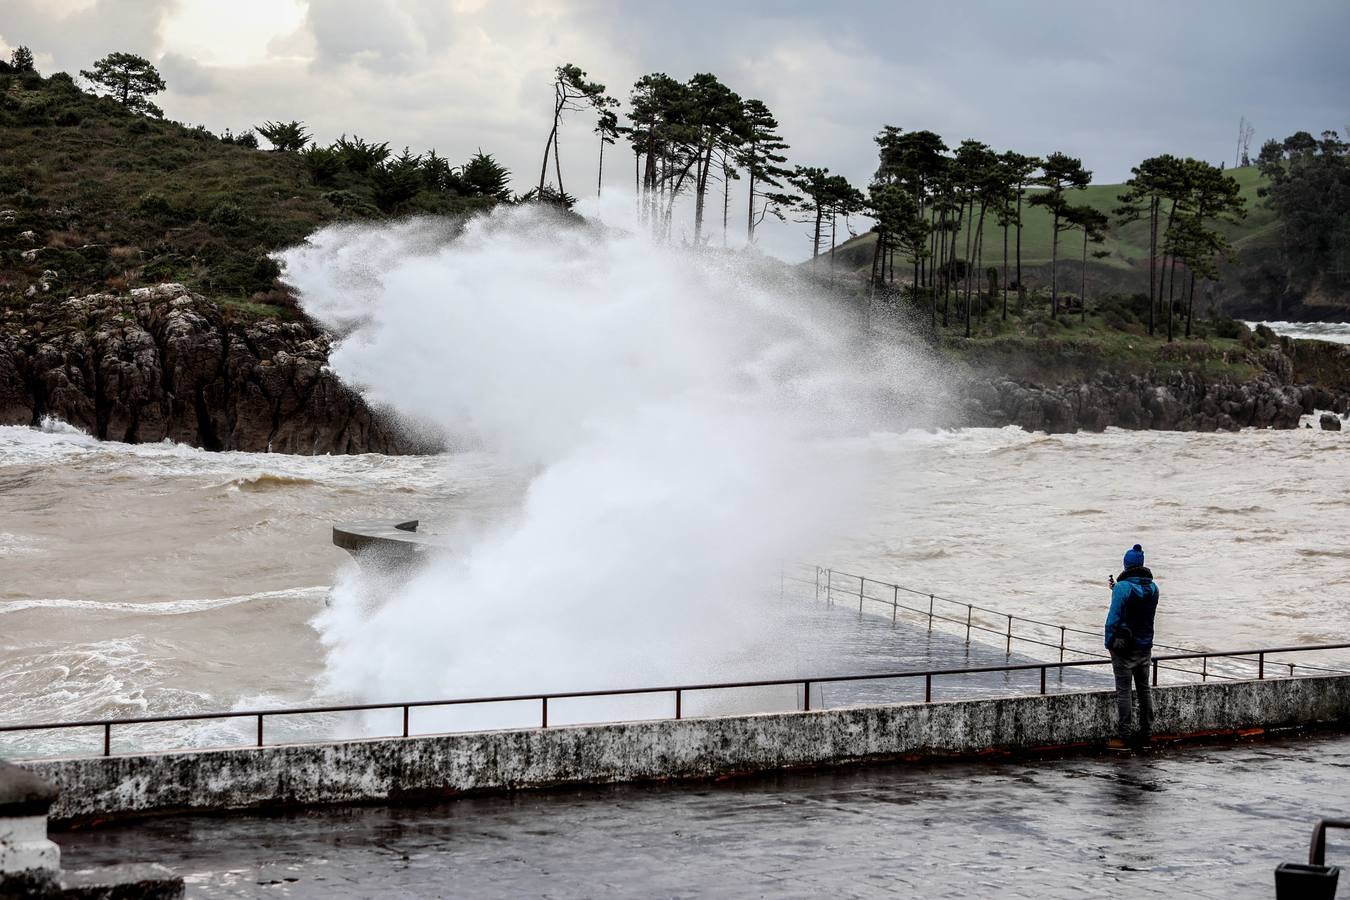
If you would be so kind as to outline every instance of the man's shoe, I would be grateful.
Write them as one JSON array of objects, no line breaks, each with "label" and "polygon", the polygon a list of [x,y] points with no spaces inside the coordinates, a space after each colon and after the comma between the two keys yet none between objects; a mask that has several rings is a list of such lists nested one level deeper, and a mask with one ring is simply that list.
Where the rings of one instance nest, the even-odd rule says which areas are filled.
[{"label": "man's shoe", "polygon": [[1134,742],[1136,747],[1140,749],[1150,749],[1152,742],[1152,737],[1151,732],[1145,731],[1140,731],[1135,737]]},{"label": "man's shoe", "polygon": [[1128,749],[1128,744],[1123,738],[1112,738],[1106,741],[1106,746],[1108,749],[1121,750]]}]

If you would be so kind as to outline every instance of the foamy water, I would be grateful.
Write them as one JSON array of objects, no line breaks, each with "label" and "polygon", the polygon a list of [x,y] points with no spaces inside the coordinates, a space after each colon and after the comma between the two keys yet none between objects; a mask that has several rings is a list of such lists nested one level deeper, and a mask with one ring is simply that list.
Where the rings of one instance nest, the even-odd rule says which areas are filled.
[{"label": "foamy water", "polygon": [[[0,543],[0,688],[5,722],[282,704],[319,696],[326,655],[316,626],[335,576],[351,565],[329,542],[332,521],[419,514],[444,526],[499,521],[517,507],[528,475],[477,453],[426,457],[302,457],[211,453],[169,445],[130,446],[20,428],[0,428],[0,507],[6,539]],[[1344,640],[1350,632],[1350,522],[1345,485],[1350,482],[1350,434],[1298,431],[1207,434],[1109,432],[1048,437],[1005,428],[941,433],[880,434],[836,443],[830,450],[839,465],[866,465],[875,476],[862,515],[819,556],[822,562],[1030,615],[1095,629],[1104,614],[1106,575],[1117,571],[1122,547],[1140,541],[1164,588],[1159,632],[1175,643],[1215,647]],[[747,641],[745,665],[757,669],[757,644]],[[491,642],[495,635],[470,633],[463,637]]]},{"label": "foamy water", "polygon": [[[566,226],[535,208],[509,208],[469,221],[456,239],[440,219],[326,228],[281,258],[307,312],[341,335],[329,362],[346,382],[475,451],[424,457],[292,457],[99,443],[56,422],[41,430],[0,427],[0,720],[13,721],[286,705],[322,698],[381,701],[798,674],[820,621],[785,615],[775,588],[781,559],[806,559],[1029,616],[1095,629],[1123,548],[1141,542],[1163,586],[1162,640],[1214,648],[1342,639],[1346,633],[1348,432],[1302,431],[1211,435],[1115,432],[1051,437],[998,428],[934,434],[911,428],[947,402],[945,367],[901,332],[860,339],[859,310],[821,298],[814,287],[748,258],[653,245],[634,230]],[[453,547],[407,577],[379,580],[362,573],[329,542],[335,521],[412,517],[432,523]],[[228,737],[241,726],[225,721],[204,731]]]},{"label": "foamy water", "polygon": [[1350,344],[1350,323],[1342,322],[1299,322],[1269,321],[1264,323],[1248,322],[1249,327],[1255,328],[1257,324],[1263,324],[1272,329],[1277,335],[1300,339],[1312,339],[1343,344]]}]

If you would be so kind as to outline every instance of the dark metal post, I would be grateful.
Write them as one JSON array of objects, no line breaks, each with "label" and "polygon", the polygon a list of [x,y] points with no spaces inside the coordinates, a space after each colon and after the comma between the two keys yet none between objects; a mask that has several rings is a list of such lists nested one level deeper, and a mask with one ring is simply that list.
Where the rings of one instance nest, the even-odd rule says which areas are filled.
[{"label": "dark metal post", "polygon": [[262,747],[264,742],[263,721],[264,716],[260,713],[257,717],[257,729],[256,744],[258,747]]},{"label": "dark metal post", "polygon": [[969,644],[970,640],[971,627],[972,605],[968,603],[968,610],[966,626],[966,643]]},{"label": "dark metal post", "polygon": [[932,673],[925,673],[925,696],[924,703],[931,703],[932,691]]},{"label": "dark metal post", "polygon": [[1264,678],[1264,652],[1258,654],[1258,679],[1263,680]]},{"label": "dark metal post", "polygon": [[1046,682],[1047,670],[1046,666],[1041,666],[1040,671],[1040,694],[1046,694]]},{"label": "dark metal post", "polygon": [[1290,677],[1292,677],[1294,673],[1294,667],[1295,667],[1293,663],[1289,663],[1289,673]]},{"label": "dark metal post", "polygon": [[111,723],[104,723],[103,756],[110,756],[111,738]]},{"label": "dark metal post", "polygon": [[409,706],[405,704],[402,708],[402,736],[405,738],[409,736]]},{"label": "dark metal post", "polygon": [[1065,642],[1065,626],[1061,625],[1060,627],[1061,635],[1059,650],[1059,661],[1064,662]]},{"label": "dark metal post", "polygon": [[866,580],[865,577],[859,576],[859,608],[860,614],[863,610],[863,603],[865,591],[865,584]]},{"label": "dark metal post", "polygon": [[811,683],[809,680],[803,681],[804,691],[804,711],[811,711],[811,706],[810,691]]},{"label": "dark metal post", "polygon": [[675,717],[677,720],[682,718],[682,692],[680,689],[676,689],[675,694]]},{"label": "dark metal post", "polygon": [[1207,663],[1208,657],[1204,656],[1202,659],[1202,682],[1207,680]]},{"label": "dark metal post", "polygon": [[1012,639],[1011,631],[1013,618],[1010,613],[1007,617],[1007,642],[1005,655],[1010,655],[1011,647],[1011,637]]},{"label": "dark metal post", "polygon": [[548,728],[548,698],[546,696],[541,698],[542,704],[542,728]]},{"label": "dark metal post", "polygon": [[1155,658],[1152,662],[1152,685],[1156,687],[1158,685],[1159,671],[1159,663]]},{"label": "dark metal post", "polygon": [[934,606],[934,595],[930,593],[930,602],[928,618],[928,630],[931,632],[933,624]]},{"label": "dark metal post", "polygon": [[[892,585],[893,589],[893,599],[892,603],[893,607],[893,624],[897,621],[898,615],[898,585]],[[930,629],[931,627],[931,619],[930,621]]]}]

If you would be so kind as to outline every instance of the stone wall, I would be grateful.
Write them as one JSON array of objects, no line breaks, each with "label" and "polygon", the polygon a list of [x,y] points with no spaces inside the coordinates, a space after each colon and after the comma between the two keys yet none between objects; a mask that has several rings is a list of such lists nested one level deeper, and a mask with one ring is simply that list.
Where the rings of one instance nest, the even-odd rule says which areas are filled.
[{"label": "stone wall", "polygon": [[[826,766],[914,757],[973,754],[992,749],[1031,749],[1099,742],[1113,735],[1113,694],[1096,692],[728,717],[656,721],[369,740],[33,762],[27,767],[56,784],[61,794],[51,813],[53,820],[101,820],[140,813],[376,801],[476,791],[528,789],[555,785],[702,778],[797,767]],[[1157,734],[1190,735],[1254,727],[1266,728],[1350,721],[1350,675],[1162,687],[1155,690]]]}]

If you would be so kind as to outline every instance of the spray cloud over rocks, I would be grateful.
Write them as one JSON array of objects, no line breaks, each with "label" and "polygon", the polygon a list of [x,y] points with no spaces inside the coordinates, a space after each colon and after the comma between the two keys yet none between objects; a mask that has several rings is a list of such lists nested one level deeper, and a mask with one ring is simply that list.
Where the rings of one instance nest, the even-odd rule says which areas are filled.
[{"label": "spray cloud over rocks", "polygon": [[737,666],[772,675],[790,668],[772,626],[779,562],[812,554],[868,486],[864,467],[835,465],[839,440],[913,424],[913,397],[933,397],[937,370],[900,346],[869,347],[860,340],[857,309],[834,308],[782,269],[741,254],[697,252],[653,244],[639,231],[576,224],[538,208],[505,208],[462,223],[415,219],[381,227],[344,225],[326,228],[283,255],[286,276],[309,314],[343,335],[329,362],[344,380],[413,419],[437,424],[456,445],[470,440],[529,476],[519,508],[507,519],[452,535],[453,550],[396,584],[379,584],[352,569],[341,574],[330,608],[317,623],[328,650],[327,689],[346,695],[383,699],[654,684],[670,678],[708,679]]}]

